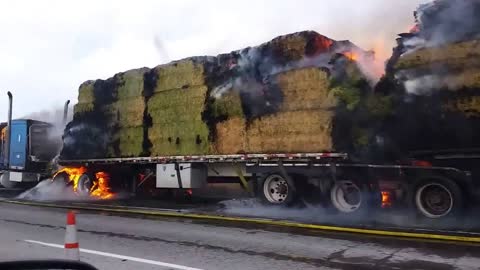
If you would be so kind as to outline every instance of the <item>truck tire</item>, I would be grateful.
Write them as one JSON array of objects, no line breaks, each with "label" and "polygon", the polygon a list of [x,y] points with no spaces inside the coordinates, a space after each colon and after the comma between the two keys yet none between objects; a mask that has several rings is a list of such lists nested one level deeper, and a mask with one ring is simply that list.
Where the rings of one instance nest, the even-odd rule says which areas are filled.
[{"label": "truck tire", "polygon": [[419,181],[419,182],[412,186],[411,190],[408,192],[409,196],[409,201],[416,209],[418,213],[423,217],[431,219],[437,219],[455,216],[461,213],[464,208],[464,202],[461,188],[453,181],[447,178],[441,177],[436,177]]},{"label": "truck tire", "polygon": [[292,183],[279,174],[270,174],[265,177],[260,179],[258,183],[257,189],[257,196],[259,196],[263,203],[267,204],[278,205],[282,205],[286,206],[294,204],[296,198],[295,189]]},{"label": "truck tire", "polygon": [[0,177],[0,184],[4,187],[10,189],[16,188],[20,186],[20,183],[11,181],[8,178],[8,174],[1,174]]},{"label": "truck tire", "polygon": [[66,184],[68,184],[70,180],[69,179],[69,175],[65,172],[61,172],[55,175],[54,176],[52,180],[53,181],[61,181],[65,183]]},{"label": "truck tire", "polygon": [[356,215],[360,215],[377,208],[375,204],[376,200],[375,195],[368,189],[368,185],[364,184],[363,185],[351,180],[341,180],[335,182],[332,187],[330,191],[330,196],[331,204],[337,213],[341,214]]},{"label": "truck tire", "polygon": [[79,178],[77,188],[77,194],[82,197],[89,197],[90,195],[90,189],[92,188],[93,184],[92,178],[86,173],[83,173]]}]

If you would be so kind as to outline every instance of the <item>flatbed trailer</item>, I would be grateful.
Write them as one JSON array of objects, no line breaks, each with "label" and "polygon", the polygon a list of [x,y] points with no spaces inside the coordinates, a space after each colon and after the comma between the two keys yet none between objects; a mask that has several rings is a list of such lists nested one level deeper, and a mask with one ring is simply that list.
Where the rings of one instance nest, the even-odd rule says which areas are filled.
[{"label": "flatbed trailer", "polygon": [[480,195],[478,183],[473,180],[472,173],[475,169],[475,164],[480,164],[480,155],[471,156],[472,161],[469,168],[448,165],[445,161],[439,166],[435,165],[436,160],[443,157],[432,153],[423,156],[422,160],[410,160],[401,164],[375,164],[352,162],[347,153],[278,153],[274,154],[199,155],[187,156],[169,156],[99,159],[71,160],[59,160],[59,164],[63,166],[87,168],[87,173],[80,178],[79,186],[86,184],[87,191],[95,172],[102,171],[112,175],[112,186],[118,186],[137,192],[138,186],[148,181],[155,181],[155,189],[171,189],[176,190],[202,188],[210,182],[236,181],[266,204],[291,206],[303,202],[319,203],[341,214],[364,214],[385,207],[407,207],[422,217],[435,219],[448,217],[460,214],[468,206],[472,205]]}]

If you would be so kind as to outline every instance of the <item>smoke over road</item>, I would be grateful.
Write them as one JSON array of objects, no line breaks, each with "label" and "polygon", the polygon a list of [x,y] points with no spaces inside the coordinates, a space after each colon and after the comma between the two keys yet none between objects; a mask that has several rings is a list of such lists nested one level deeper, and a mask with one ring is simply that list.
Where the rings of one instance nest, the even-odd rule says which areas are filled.
[{"label": "smoke over road", "polygon": [[80,200],[79,196],[73,192],[72,188],[67,186],[63,181],[53,181],[50,179],[45,179],[37,184],[36,186],[18,195],[17,199],[23,199],[37,201],[47,201],[70,200]]}]

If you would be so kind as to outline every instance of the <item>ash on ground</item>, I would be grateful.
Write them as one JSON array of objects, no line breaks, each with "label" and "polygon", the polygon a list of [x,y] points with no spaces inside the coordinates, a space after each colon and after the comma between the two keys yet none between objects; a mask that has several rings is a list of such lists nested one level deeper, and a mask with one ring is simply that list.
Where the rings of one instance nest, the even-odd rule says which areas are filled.
[{"label": "ash on ground", "polygon": [[[253,198],[246,199],[237,199],[221,201],[219,212],[228,215],[285,220],[308,223],[337,226],[349,226],[369,228],[410,228],[417,230],[439,230],[474,232],[480,232],[480,220],[467,213],[459,217],[446,218],[439,220],[422,218],[414,214],[407,209],[381,209],[365,211],[361,214],[338,213],[332,209],[328,209],[321,206],[304,203],[300,206],[292,207],[269,205],[265,205],[257,199]],[[471,210],[472,212],[479,211],[478,210]]]}]

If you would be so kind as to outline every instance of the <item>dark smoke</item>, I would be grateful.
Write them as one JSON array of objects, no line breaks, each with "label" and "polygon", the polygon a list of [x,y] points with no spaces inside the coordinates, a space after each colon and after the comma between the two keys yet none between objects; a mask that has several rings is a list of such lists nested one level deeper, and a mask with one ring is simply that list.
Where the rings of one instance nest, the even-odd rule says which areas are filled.
[{"label": "dark smoke", "polygon": [[416,19],[419,26],[419,37],[426,41],[428,46],[434,46],[466,40],[480,37],[479,28],[480,30],[480,2],[476,0],[440,0],[420,6],[416,12]]}]

